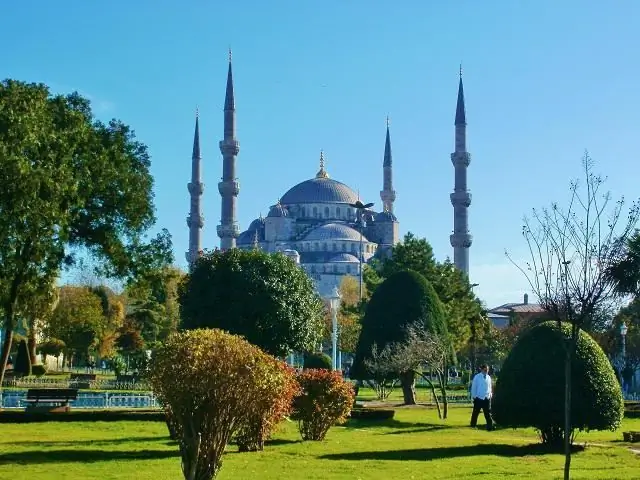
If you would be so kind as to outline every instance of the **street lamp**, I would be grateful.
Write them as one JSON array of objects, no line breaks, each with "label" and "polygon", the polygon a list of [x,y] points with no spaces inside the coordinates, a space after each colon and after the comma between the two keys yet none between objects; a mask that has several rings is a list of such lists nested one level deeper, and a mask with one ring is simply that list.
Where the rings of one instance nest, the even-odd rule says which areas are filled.
[{"label": "street lamp", "polygon": [[363,294],[363,266],[364,262],[363,241],[363,230],[365,226],[364,216],[364,212],[375,204],[373,203],[369,203],[365,204],[358,199],[354,204],[348,204],[357,210],[358,220],[360,227],[360,260],[359,283],[359,298],[362,302]]},{"label": "street lamp", "polygon": [[624,372],[626,365],[626,337],[628,329],[627,325],[623,320],[620,327],[620,333],[622,341],[622,345],[621,356],[622,357],[620,373],[621,377],[621,384],[624,393]]},{"label": "street lamp", "polygon": [[328,298],[332,312],[332,368],[334,371],[337,370],[337,342],[338,338],[337,319],[337,312],[340,305],[341,296],[337,287],[335,285],[331,294]]}]

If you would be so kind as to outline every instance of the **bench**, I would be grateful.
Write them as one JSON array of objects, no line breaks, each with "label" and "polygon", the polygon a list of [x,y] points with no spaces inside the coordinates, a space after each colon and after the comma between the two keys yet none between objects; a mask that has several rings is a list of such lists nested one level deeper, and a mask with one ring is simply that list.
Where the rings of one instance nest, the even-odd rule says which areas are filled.
[{"label": "bench", "polygon": [[26,398],[24,400],[27,404],[26,411],[68,412],[70,408],[69,402],[77,399],[78,389],[68,389],[46,388],[44,389],[28,389]]}]

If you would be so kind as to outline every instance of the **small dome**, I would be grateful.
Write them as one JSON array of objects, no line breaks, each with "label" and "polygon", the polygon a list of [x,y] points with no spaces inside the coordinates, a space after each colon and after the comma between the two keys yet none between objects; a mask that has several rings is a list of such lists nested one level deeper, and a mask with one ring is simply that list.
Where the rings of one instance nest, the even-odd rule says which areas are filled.
[{"label": "small dome", "polygon": [[379,213],[375,216],[375,222],[392,222],[397,221],[397,219],[395,215],[391,212],[388,211],[384,211]]},{"label": "small dome", "polygon": [[334,256],[329,259],[329,263],[347,262],[352,263],[359,263],[359,262],[358,258],[351,254],[345,253],[341,253],[339,254]]},{"label": "small dome", "polygon": [[276,205],[272,206],[268,214],[268,217],[284,217],[288,216],[288,212],[287,212],[286,208],[283,207],[279,201]]},{"label": "small dome", "polygon": [[265,221],[263,217],[259,217],[251,222],[250,227],[249,225],[248,231],[258,230],[259,229],[264,227]]},{"label": "small dome", "polygon": [[[329,223],[320,226],[312,230],[304,239],[305,241],[313,240],[317,241],[332,240],[347,240],[360,241],[361,235],[359,231],[345,224],[335,223]],[[363,235],[361,240],[364,242],[369,242]]]},{"label": "small dome", "polygon": [[345,203],[354,204],[358,199],[358,195],[348,186],[338,181],[328,178],[321,177],[308,180],[298,184],[287,191],[281,198],[281,203],[287,205],[305,203]]}]

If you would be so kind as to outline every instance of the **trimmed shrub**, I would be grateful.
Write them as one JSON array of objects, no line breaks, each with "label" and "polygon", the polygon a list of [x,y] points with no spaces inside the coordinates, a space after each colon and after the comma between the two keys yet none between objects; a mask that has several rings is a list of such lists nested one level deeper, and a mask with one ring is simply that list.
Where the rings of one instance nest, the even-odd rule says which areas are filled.
[{"label": "trimmed shrub", "polygon": [[197,329],[174,334],[155,352],[150,365],[149,378],[154,392],[166,411],[168,423],[178,441],[182,460],[182,468],[185,479],[210,479],[216,476],[222,465],[222,456],[229,440],[244,420],[257,412],[256,399],[261,399],[263,379],[274,374],[273,362],[269,356],[245,340],[217,329]]},{"label": "trimmed shrub", "polygon": [[319,369],[332,370],[332,359],[328,355],[321,352],[310,352],[305,354],[304,358],[303,369]]},{"label": "trimmed shrub", "polygon": [[291,413],[293,399],[299,392],[299,385],[295,377],[295,371],[283,362],[273,358],[268,358],[267,362],[272,370],[259,379],[256,395],[251,402],[253,409],[250,414],[245,417],[236,435],[235,439],[240,451],[260,451],[264,449],[264,442],[268,440],[280,422]]},{"label": "trimmed shrub", "polygon": [[31,374],[37,377],[40,377],[46,374],[47,370],[45,365],[41,364],[36,364],[31,367]]},{"label": "trimmed shrub", "polygon": [[351,410],[350,418],[356,420],[366,420],[377,421],[388,420],[393,419],[395,414],[395,410],[391,409],[365,408],[355,408]]},{"label": "trimmed shrub", "polygon": [[294,417],[298,422],[299,430],[303,440],[323,440],[332,425],[346,421],[350,413],[355,397],[351,382],[345,381],[339,372],[320,369],[308,369],[297,375],[301,391],[294,401]]},{"label": "trimmed shrub", "polygon": [[[543,443],[561,446],[564,429],[564,377],[565,339],[570,333],[570,327],[564,324],[561,331],[556,322],[545,322],[532,328],[523,335],[510,352],[503,364],[493,400],[493,414],[497,423],[512,427],[535,427],[539,432]],[[624,406],[621,390],[610,362],[598,344],[585,332],[581,330],[572,364],[572,430],[614,430],[620,427]]]},{"label": "trimmed shrub", "polygon": [[19,376],[27,376],[31,375],[31,361],[26,340],[22,340],[19,344],[18,347],[15,364],[14,365],[14,373]]}]

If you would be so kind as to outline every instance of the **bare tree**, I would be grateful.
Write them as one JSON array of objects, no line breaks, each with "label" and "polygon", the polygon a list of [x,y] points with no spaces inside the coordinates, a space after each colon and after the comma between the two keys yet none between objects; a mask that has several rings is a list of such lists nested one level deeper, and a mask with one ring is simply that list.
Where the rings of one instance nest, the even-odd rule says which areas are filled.
[{"label": "bare tree", "polygon": [[623,198],[613,203],[610,192],[603,192],[604,178],[593,173],[593,162],[586,151],[583,160],[583,184],[577,180],[571,181],[569,205],[564,209],[554,202],[551,207],[533,211],[531,217],[524,220],[523,233],[532,259],[524,265],[519,265],[507,252],[507,256],[526,277],[534,293],[549,316],[559,324],[566,323],[568,327],[565,339],[564,443],[565,455],[564,478],[569,479],[571,459],[572,427],[571,416],[571,362],[574,355],[580,330],[588,330],[595,319],[615,298],[614,284],[611,280],[610,269],[619,262],[625,250],[625,246],[634,229],[640,214],[637,202],[632,204],[624,217],[625,203]]},{"label": "bare tree", "polygon": [[366,381],[369,385],[376,393],[378,400],[386,400],[393,390],[398,380],[398,376],[397,348],[397,344],[388,344],[382,350],[378,351],[378,345],[374,343],[371,350],[371,357],[364,361],[365,366],[372,377],[372,381]]}]

